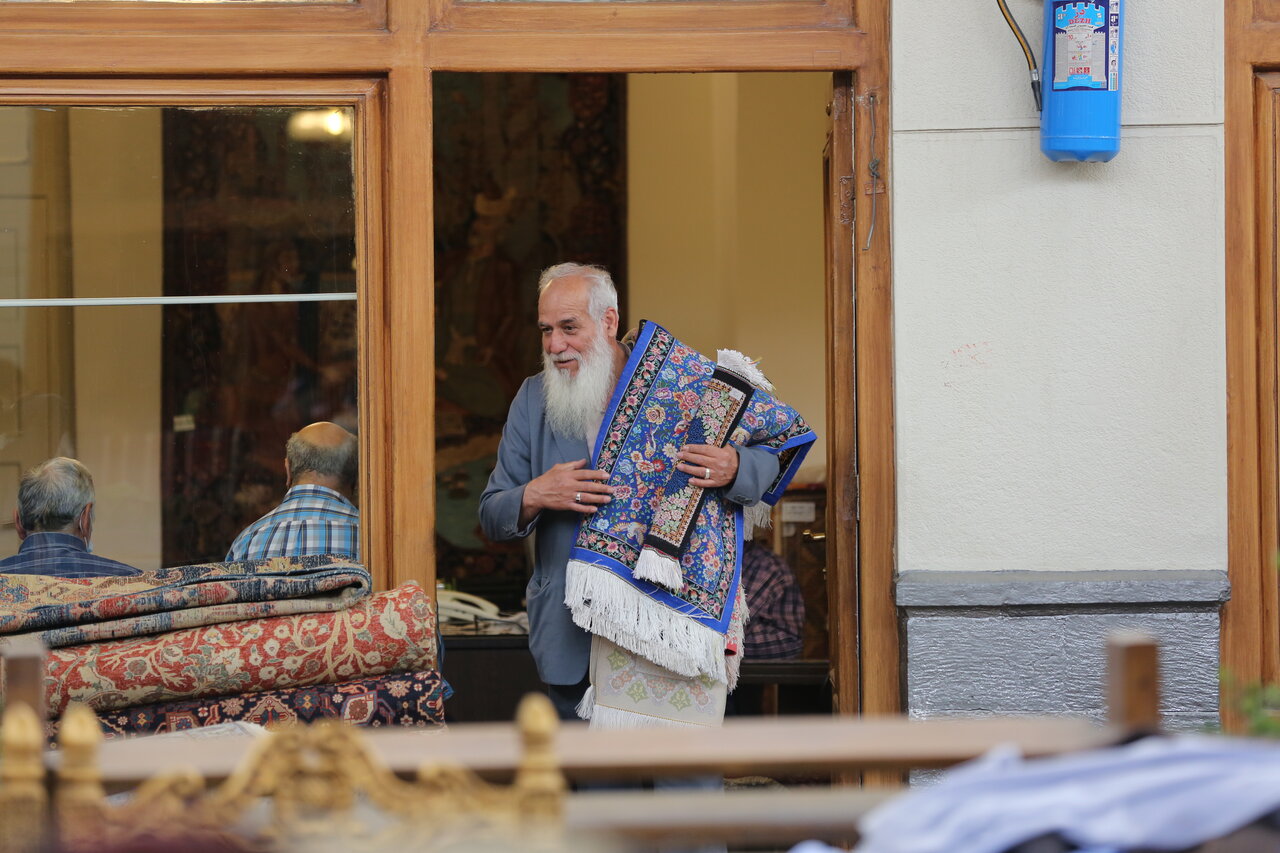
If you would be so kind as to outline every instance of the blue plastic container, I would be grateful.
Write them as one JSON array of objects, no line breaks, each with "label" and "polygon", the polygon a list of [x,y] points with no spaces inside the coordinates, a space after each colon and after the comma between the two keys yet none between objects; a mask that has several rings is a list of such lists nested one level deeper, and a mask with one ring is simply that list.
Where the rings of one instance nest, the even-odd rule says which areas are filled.
[{"label": "blue plastic container", "polygon": [[1043,61],[1043,106],[1041,118],[1041,150],[1050,160],[1106,162],[1118,154],[1120,143],[1122,48],[1122,0],[1046,0]]}]

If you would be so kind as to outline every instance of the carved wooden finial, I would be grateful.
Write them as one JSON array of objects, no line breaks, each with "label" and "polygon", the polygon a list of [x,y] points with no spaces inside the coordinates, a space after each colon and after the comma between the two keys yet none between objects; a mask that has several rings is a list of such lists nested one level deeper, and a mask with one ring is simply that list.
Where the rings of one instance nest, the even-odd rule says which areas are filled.
[{"label": "carved wooden finial", "polygon": [[0,763],[0,853],[26,853],[43,848],[47,801],[44,780],[43,755],[44,737],[36,711],[24,702],[10,702],[0,723],[0,742],[3,746],[3,757]]},{"label": "carved wooden finial", "polygon": [[55,798],[60,836],[72,846],[102,837],[105,797],[98,757],[99,750],[104,738],[97,718],[88,707],[78,703],[70,704],[62,716],[58,741],[62,758],[58,771]]},{"label": "carved wooden finial", "polygon": [[531,819],[559,821],[563,811],[563,799],[567,786],[554,751],[554,742],[559,723],[555,710],[547,696],[537,693],[529,693],[522,699],[517,711],[517,722],[524,751],[514,783],[524,804],[523,813]]}]

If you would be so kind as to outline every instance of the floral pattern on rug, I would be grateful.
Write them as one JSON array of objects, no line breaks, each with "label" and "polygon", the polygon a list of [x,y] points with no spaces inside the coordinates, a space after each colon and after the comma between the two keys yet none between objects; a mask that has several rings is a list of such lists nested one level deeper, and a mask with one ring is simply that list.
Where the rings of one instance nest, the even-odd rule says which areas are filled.
[{"label": "floral pattern on rug", "polygon": [[[727,504],[723,490],[686,490],[689,477],[676,469],[678,451],[687,443],[722,442],[726,436],[743,445],[763,448],[779,456],[780,472],[762,500],[774,504],[817,437],[795,410],[722,368],[656,324],[642,320],[636,342],[616,388],[594,449],[593,466],[609,474],[608,483],[615,488],[612,502],[582,520],[570,558],[598,571],[606,571],[635,586],[638,593],[673,611],[688,616],[723,634],[729,624],[740,559],[741,507]],[[660,539],[669,543],[664,550],[678,550],[684,584],[670,591],[631,576],[642,549]],[[708,414],[700,418],[702,405],[708,405]],[[656,525],[659,537],[648,538]]]},{"label": "floral pattern on rug", "polygon": [[724,683],[704,675],[687,678],[670,671],[596,635],[593,639],[591,658],[591,680],[594,697],[592,724],[595,728],[627,728],[665,725],[715,727],[723,722],[727,691]]},{"label": "floral pattern on rug", "polygon": [[[309,723],[324,719],[337,719],[357,726],[442,728],[444,724],[444,702],[443,681],[436,670],[424,670],[300,688],[288,688],[257,693],[149,704],[100,713],[99,720],[106,738],[169,733],[232,722],[246,722],[266,726],[284,723]],[[57,721],[47,724],[50,738],[57,736]]]},{"label": "floral pattern on rug", "polygon": [[79,701],[99,712],[157,702],[325,684],[384,674],[438,669],[436,621],[431,601],[418,584],[410,583],[396,589],[371,595],[345,610],[248,620],[168,632],[162,635],[105,641],[51,650],[46,666],[46,698],[50,717],[60,715],[70,701]]},{"label": "floral pattern on rug", "polygon": [[38,575],[0,575],[0,635],[32,633],[52,648],[102,640],[139,636],[220,623],[293,614],[343,610],[367,595],[371,588],[370,573],[363,566],[340,557],[325,555],[202,564],[148,571],[138,576],[72,579]]}]

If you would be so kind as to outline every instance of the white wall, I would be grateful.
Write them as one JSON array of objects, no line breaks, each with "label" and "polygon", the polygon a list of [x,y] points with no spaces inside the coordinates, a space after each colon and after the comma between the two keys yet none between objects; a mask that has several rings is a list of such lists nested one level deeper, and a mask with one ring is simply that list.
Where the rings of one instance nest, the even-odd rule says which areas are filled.
[{"label": "white wall", "polygon": [[[1185,0],[1127,4],[1122,148],[1110,164],[1055,164],[1042,157],[1023,56],[993,2],[972,4],[964,14],[942,15],[935,4],[898,0],[893,5],[893,108],[894,276],[899,570],[1226,569],[1226,476],[1223,241],[1222,6]],[[1010,0],[1010,6],[1040,54],[1040,0]]]}]

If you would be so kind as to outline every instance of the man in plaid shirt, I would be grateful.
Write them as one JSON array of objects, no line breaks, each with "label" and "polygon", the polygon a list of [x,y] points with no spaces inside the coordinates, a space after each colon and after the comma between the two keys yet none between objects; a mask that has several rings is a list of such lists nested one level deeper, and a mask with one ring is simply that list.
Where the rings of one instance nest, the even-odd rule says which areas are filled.
[{"label": "man in plaid shirt", "polygon": [[345,495],[355,492],[358,458],[356,437],[342,427],[329,422],[313,423],[293,434],[287,442],[285,464],[287,491],[280,505],[247,527],[236,539],[226,557],[227,561],[316,554],[337,554],[359,561],[359,511]]},{"label": "man in plaid shirt", "polygon": [[742,578],[749,615],[744,638],[744,657],[749,660],[798,658],[803,648],[804,603],[800,588],[791,569],[781,557],[753,540],[745,543],[742,560]]}]

